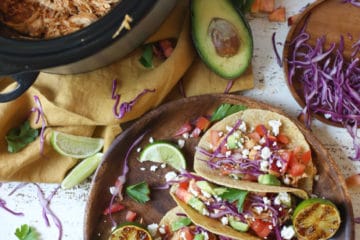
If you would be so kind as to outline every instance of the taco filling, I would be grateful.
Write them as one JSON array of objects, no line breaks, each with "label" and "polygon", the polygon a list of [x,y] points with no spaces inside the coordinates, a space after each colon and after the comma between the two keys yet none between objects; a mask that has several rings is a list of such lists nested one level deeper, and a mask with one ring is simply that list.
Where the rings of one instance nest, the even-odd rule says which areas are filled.
[{"label": "taco filling", "polygon": [[[205,228],[213,232],[217,230],[210,227],[219,228],[219,232],[229,237],[240,239],[293,239],[295,235],[291,220],[291,215],[295,206],[296,198],[287,192],[273,193],[259,193],[219,186],[211,183],[201,178],[190,173],[186,173],[181,176],[178,183],[174,184],[171,190],[172,195],[179,205],[193,221]],[[191,214],[195,209],[196,213]]]},{"label": "taco filling", "polygon": [[[236,180],[241,180],[255,182],[262,184],[278,186],[283,185],[291,187],[299,187],[309,192],[311,192],[313,178],[316,171],[312,162],[311,151],[301,132],[290,123],[289,120],[277,114],[262,110],[246,110],[226,118],[208,130],[201,140],[196,150],[195,159],[195,171],[201,175],[209,179],[210,175],[215,173]],[[254,119],[250,119],[250,115],[254,115]],[[257,120],[255,116],[260,117]]]}]

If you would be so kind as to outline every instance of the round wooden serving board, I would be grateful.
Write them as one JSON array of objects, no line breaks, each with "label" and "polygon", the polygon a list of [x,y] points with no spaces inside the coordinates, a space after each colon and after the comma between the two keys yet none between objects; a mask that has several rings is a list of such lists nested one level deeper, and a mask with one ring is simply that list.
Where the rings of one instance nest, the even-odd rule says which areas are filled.
[{"label": "round wooden serving board", "polygon": [[[148,140],[151,136],[156,140],[176,141],[173,135],[185,122],[195,119],[200,116],[210,114],[223,103],[244,105],[250,108],[257,108],[269,110],[285,115],[282,111],[266,104],[258,102],[248,98],[232,95],[218,94],[220,95],[206,95],[186,98],[165,104],[148,113],[138,120],[118,136],[106,153],[102,162],[97,170],[93,179],[88,200],[86,207],[84,231],[84,239],[108,239],[112,226],[109,216],[102,215],[103,210],[108,208],[111,196],[109,189],[115,182],[117,178],[122,172],[123,161],[130,146],[144,132],[149,131],[139,146],[143,147],[149,144]],[[354,239],[353,211],[350,198],[345,185],[344,179],[334,161],[326,150],[316,138],[298,121],[293,119],[303,133],[312,148],[313,158],[320,176],[314,187],[314,193],[319,196],[327,198],[334,202],[340,208],[342,223],[340,228],[334,239]],[[157,223],[168,210],[175,206],[175,202],[171,198],[167,190],[157,190],[151,189],[151,200],[144,204],[138,204],[126,197],[122,203],[128,209],[112,215],[118,224],[124,222],[126,211],[131,210],[137,212],[138,216],[142,217],[145,224]],[[127,184],[134,184],[145,180],[150,186],[158,186],[165,183],[164,175],[169,171],[173,171],[170,167],[160,168],[155,172],[150,172],[149,167],[155,163],[140,163],[137,159],[139,155],[135,148],[130,154],[129,161],[130,170],[127,177]],[[182,150],[186,157],[188,170],[192,171],[193,155],[199,138],[188,139]],[[145,167],[147,171],[141,171],[139,167]]]},{"label": "round wooden serving board", "polygon": [[[344,55],[345,59],[349,59],[352,51],[352,45],[360,39],[360,8],[354,6],[349,3],[344,3],[340,0],[318,0],[306,7],[306,8],[296,19],[289,31],[285,43],[283,53],[283,63],[285,76],[287,83],[289,83],[288,79],[289,73],[289,67],[287,61],[293,51],[293,47],[291,44],[301,31],[306,23],[305,30],[310,36],[310,39],[306,42],[312,46],[315,46],[318,38],[326,36],[325,49],[328,49],[332,43],[339,43],[340,39],[340,35],[344,37]],[[292,95],[301,107],[305,106],[302,82],[298,81],[296,75],[295,76],[292,85],[288,85]],[[321,115],[315,115],[316,118],[327,124],[339,127],[343,127],[343,125],[329,120]]]}]

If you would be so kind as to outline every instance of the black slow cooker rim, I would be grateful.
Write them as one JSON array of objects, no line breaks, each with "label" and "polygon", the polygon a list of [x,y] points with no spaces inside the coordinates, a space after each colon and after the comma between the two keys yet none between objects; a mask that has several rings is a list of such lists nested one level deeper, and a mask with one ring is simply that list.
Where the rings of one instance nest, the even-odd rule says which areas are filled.
[{"label": "black slow cooker rim", "polygon": [[149,13],[154,6],[157,0],[122,0],[119,4],[114,7],[109,13],[97,21],[86,27],[80,30],[62,37],[40,40],[35,40],[15,39],[0,37],[0,63],[15,66],[20,69],[23,65],[23,71],[38,70],[55,66],[67,64],[71,63],[90,56],[104,48],[110,45],[130,31],[122,30],[116,38],[112,37],[119,27],[127,13],[133,19],[130,26],[134,29],[144,16]]}]

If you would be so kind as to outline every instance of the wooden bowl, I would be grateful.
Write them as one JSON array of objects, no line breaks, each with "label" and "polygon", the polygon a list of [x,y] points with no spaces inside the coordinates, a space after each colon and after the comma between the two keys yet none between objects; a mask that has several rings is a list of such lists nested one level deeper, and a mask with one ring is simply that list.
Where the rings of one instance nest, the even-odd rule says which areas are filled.
[{"label": "wooden bowl", "polygon": [[[305,31],[311,36],[307,43],[314,47],[317,39],[323,36],[326,36],[325,49],[329,48],[331,43],[339,43],[341,34],[344,38],[344,55],[345,59],[350,59],[353,44],[359,39],[360,27],[360,8],[354,6],[349,3],[345,4],[338,0],[319,0],[308,6],[300,15],[299,15],[289,31],[285,43],[283,53],[283,65],[286,80],[291,93],[299,105],[303,108],[305,107],[305,103],[302,83],[299,80],[299,75],[295,75],[292,86],[289,83],[289,67],[287,61],[293,51],[293,46],[290,45],[298,35],[304,26],[305,22],[307,21]],[[325,118],[323,115],[315,114],[315,117],[324,123],[339,127],[343,127],[343,125]]]},{"label": "wooden bowl", "polygon": [[[223,103],[246,105],[250,108],[259,108],[273,111],[287,116],[284,112],[271,106],[244,97],[233,95],[217,94],[219,95],[206,95],[186,98],[165,104],[143,116],[118,136],[106,153],[102,162],[97,170],[93,179],[86,207],[84,233],[84,240],[107,240],[111,231],[112,225],[109,217],[102,214],[103,210],[109,206],[111,196],[109,189],[115,182],[117,178],[122,172],[123,161],[130,146],[140,135],[149,130],[140,145],[142,147],[148,144],[148,140],[150,136],[157,140],[174,140],[173,135],[187,121],[212,112]],[[342,222],[339,230],[333,239],[354,239],[354,233],[353,212],[350,197],[345,186],[344,179],[333,159],[316,137],[298,121],[294,121],[302,132],[312,148],[314,162],[318,169],[319,179],[314,186],[314,193],[321,197],[324,197],[334,202],[340,210]],[[126,208],[137,212],[143,219],[145,224],[158,223],[164,214],[175,205],[167,190],[151,190],[151,200],[145,204],[138,204],[126,197],[122,203]],[[148,170],[153,163],[146,164],[138,162],[139,153],[135,150],[129,154],[129,171],[126,184],[134,184],[144,180],[151,186],[165,183],[164,174],[172,169],[169,168],[159,168],[155,173]],[[190,138],[182,150],[187,160],[188,171],[192,170],[194,151],[199,138]],[[126,210],[112,215],[118,224],[124,222]],[[139,167],[145,167],[147,171],[141,171]]]}]

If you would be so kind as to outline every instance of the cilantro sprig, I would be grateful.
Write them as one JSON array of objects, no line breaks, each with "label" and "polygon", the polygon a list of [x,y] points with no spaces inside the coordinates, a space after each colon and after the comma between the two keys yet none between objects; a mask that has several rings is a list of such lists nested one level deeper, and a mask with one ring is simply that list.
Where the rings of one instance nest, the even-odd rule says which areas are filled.
[{"label": "cilantro sprig", "polygon": [[20,151],[22,149],[35,140],[39,133],[40,132],[36,129],[31,128],[30,125],[29,121],[27,120],[20,126],[9,130],[5,138],[7,142],[8,146],[8,152],[13,153]]},{"label": "cilantro sprig", "polygon": [[140,182],[140,183],[133,185],[131,185],[126,188],[126,192],[129,197],[136,201],[140,203],[144,203],[150,200],[149,194],[150,196],[150,190],[148,184],[145,182]]},{"label": "cilantro sprig", "polygon": [[35,229],[35,228],[32,227],[26,224],[24,224],[17,228],[15,232],[15,236],[20,240],[40,240],[39,235]]},{"label": "cilantro sprig", "polygon": [[142,65],[146,68],[152,68],[153,66],[153,55],[152,44],[147,44],[144,46],[144,50],[142,55],[139,60]]},{"label": "cilantro sprig", "polygon": [[229,188],[228,187],[227,191],[220,195],[221,198],[226,200],[230,202],[231,203],[236,202],[237,207],[239,212],[242,212],[244,202],[248,193],[248,191],[244,190]]},{"label": "cilantro sprig", "polygon": [[223,103],[225,104],[222,104],[216,109],[211,117],[211,122],[217,121],[222,119],[234,113],[248,109],[247,108],[247,107],[243,105],[236,105],[227,103]]}]

